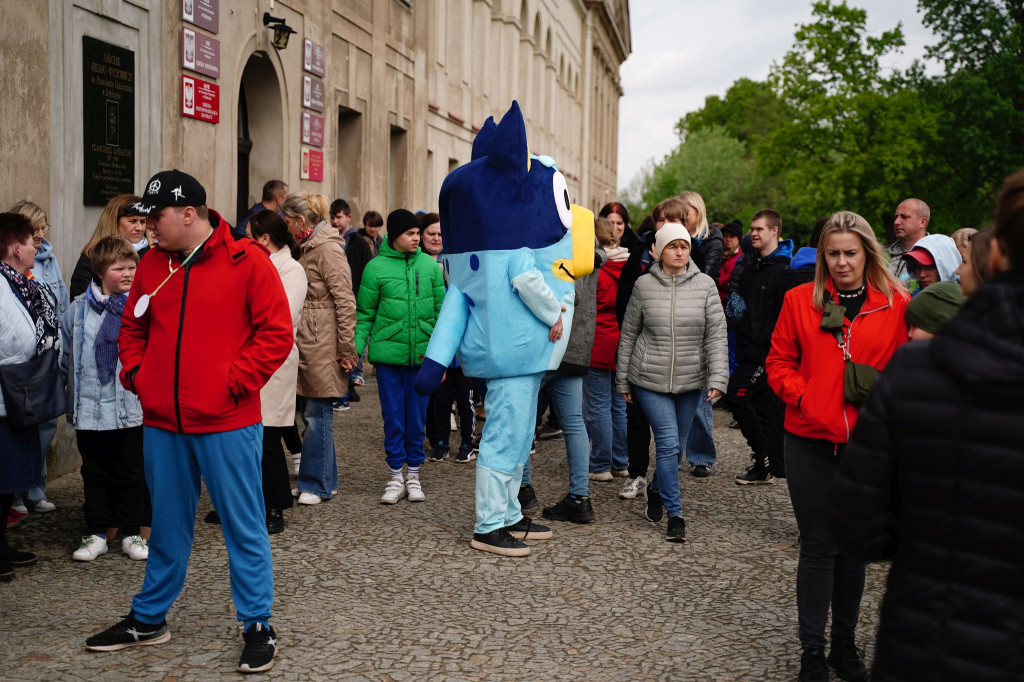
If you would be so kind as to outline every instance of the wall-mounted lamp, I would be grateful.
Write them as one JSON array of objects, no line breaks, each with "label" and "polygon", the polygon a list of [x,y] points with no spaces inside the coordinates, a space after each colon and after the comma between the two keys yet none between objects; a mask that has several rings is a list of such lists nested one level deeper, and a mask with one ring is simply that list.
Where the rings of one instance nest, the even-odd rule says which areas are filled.
[{"label": "wall-mounted lamp", "polygon": [[284,50],[288,44],[290,34],[296,33],[296,31],[287,25],[285,19],[271,16],[268,11],[263,14],[263,26],[272,26],[274,34],[272,41],[272,45],[278,50]]}]

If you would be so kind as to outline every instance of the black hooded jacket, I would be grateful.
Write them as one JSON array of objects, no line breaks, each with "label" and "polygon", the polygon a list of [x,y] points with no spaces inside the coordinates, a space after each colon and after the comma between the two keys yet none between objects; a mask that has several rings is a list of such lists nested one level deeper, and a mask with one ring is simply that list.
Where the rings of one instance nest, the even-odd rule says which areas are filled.
[{"label": "black hooded jacket", "polygon": [[874,680],[1024,680],[1024,269],[992,277],[970,298],[955,318],[942,327],[932,341],[907,343],[893,356],[863,409],[829,493],[828,528],[840,550],[867,560],[894,559],[882,608]]}]

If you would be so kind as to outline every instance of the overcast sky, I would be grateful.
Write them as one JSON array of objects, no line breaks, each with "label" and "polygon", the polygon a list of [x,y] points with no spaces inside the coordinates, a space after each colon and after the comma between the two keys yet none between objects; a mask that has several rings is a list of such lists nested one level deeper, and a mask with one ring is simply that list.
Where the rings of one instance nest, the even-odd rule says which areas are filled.
[{"label": "overcast sky", "polygon": [[[699,109],[708,95],[722,95],[737,78],[765,79],[772,62],[779,60],[792,45],[795,26],[811,20],[811,0],[723,0],[715,3],[704,0],[629,0],[633,52],[619,70],[624,94],[620,102],[619,168],[618,187],[625,188],[648,158],[659,160],[678,143],[673,126],[685,113]],[[868,31],[876,35],[902,22],[906,43],[902,53],[889,62],[903,67],[923,55],[925,47],[933,41],[931,33],[921,25],[915,0],[847,0],[850,5],[868,10]]]}]

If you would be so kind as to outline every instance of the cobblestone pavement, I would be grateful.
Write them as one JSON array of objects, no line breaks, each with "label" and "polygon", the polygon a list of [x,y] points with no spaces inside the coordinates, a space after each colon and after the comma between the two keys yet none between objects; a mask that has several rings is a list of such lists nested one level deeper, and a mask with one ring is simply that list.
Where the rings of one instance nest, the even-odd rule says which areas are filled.
[{"label": "cobblestone pavement", "polygon": [[[718,463],[710,479],[680,478],[689,541],[683,545],[664,541],[664,525],[643,519],[643,500],[619,501],[620,481],[590,484],[597,522],[588,526],[553,522],[554,539],[535,543],[527,559],[502,558],[472,550],[474,467],[450,462],[425,464],[422,474],[426,503],[379,504],[387,474],[376,389],[371,378],[351,411],[334,414],[341,491],[330,503],[286,510],[286,532],[271,537],[275,571],[275,618],[281,648],[270,678],[395,680],[450,679],[795,680],[799,662],[795,596],[797,530],[784,483],[752,487],[734,485],[732,478],[746,466],[746,449],[739,431],[727,428],[728,414],[715,410]],[[18,571],[16,581],[0,586],[0,679],[206,679],[233,674],[242,643],[230,594],[226,554],[219,528],[201,523],[210,506],[205,493],[200,503],[195,545],[185,588],[167,618],[173,639],[167,644],[103,654],[86,652],[83,639],[127,615],[132,594],[141,586],[144,567],[114,549],[90,564],[70,560],[83,529],[81,479],[76,473],[51,482],[48,492],[58,511],[34,516],[8,534],[13,545],[38,552],[39,566]],[[538,442],[533,478],[542,506],[556,502],[566,491],[568,478],[562,441]],[[870,566],[858,640],[871,656],[886,568]]]}]

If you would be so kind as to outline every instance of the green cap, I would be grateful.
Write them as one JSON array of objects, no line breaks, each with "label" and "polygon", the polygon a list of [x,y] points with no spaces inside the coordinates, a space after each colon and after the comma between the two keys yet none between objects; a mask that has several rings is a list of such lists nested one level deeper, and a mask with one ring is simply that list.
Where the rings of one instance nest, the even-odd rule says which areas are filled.
[{"label": "green cap", "polygon": [[934,334],[941,325],[953,318],[966,300],[958,283],[951,281],[943,281],[931,285],[923,289],[911,299],[906,308],[905,319],[908,324]]}]

